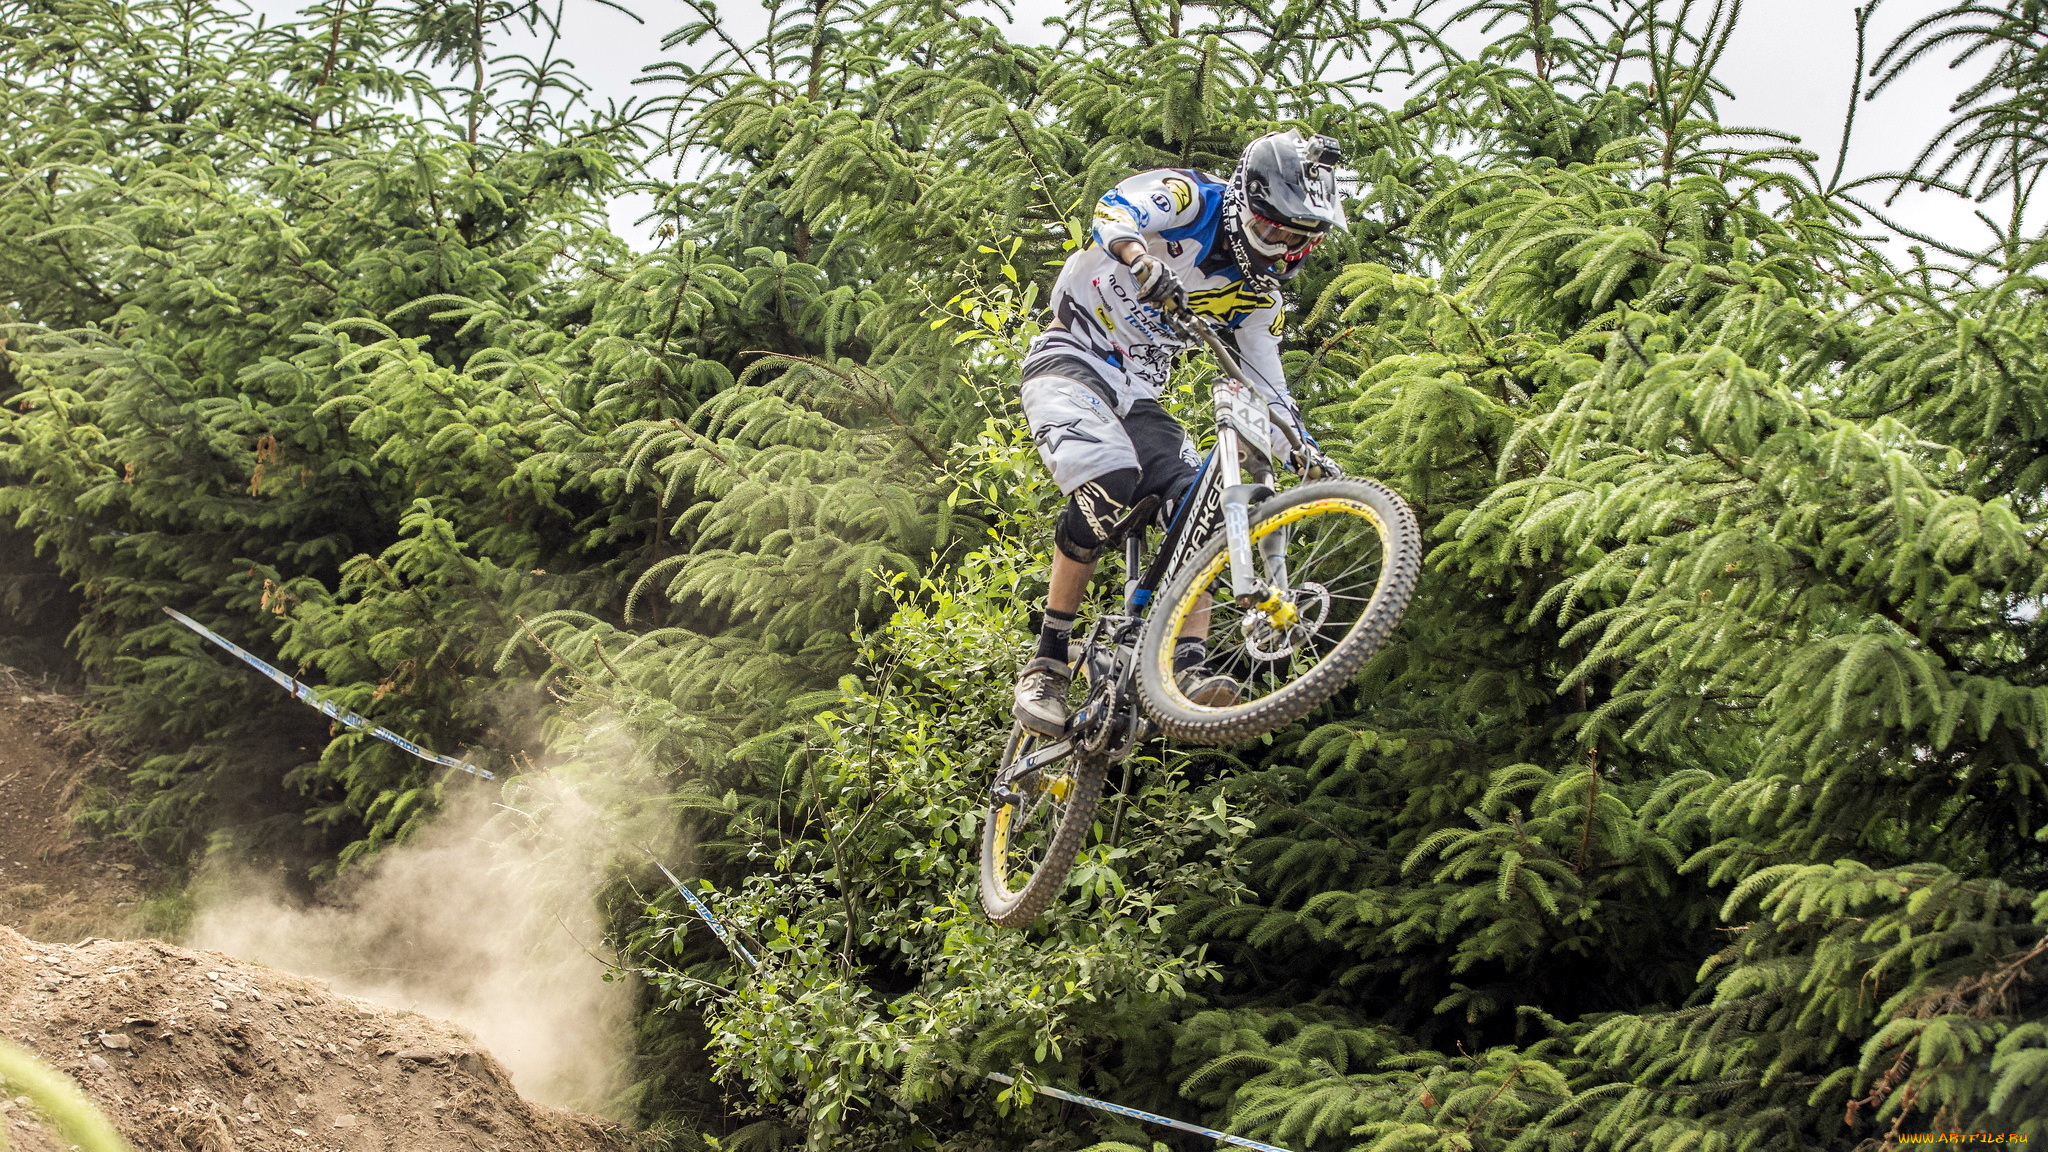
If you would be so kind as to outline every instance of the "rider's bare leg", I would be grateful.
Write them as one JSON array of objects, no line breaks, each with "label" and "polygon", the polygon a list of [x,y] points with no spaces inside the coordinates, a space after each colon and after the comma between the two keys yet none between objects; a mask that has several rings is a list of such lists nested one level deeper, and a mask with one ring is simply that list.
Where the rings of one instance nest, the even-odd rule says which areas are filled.
[{"label": "rider's bare leg", "polygon": [[1048,610],[1072,616],[1077,612],[1088,584],[1097,564],[1073,559],[1056,547],[1052,551],[1052,558],[1047,605]]},{"label": "rider's bare leg", "polygon": [[[1096,563],[1074,560],[1056,547],[1053,551],[1046,608],[1054,612],[1071,615],[1077,612],[1096,567]],[[1205,640],[1209,631],[1213,596],[1204,592],[1178,634],[1181,639]]]}]

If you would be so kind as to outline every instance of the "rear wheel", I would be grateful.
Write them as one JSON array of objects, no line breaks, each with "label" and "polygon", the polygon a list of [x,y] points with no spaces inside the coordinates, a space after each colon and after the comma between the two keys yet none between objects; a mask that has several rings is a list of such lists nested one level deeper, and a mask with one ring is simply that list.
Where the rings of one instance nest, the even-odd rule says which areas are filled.
[{"label": "rear wheel", "polygon": [[[980,871],[980,900],[991,921],[1006,927],[1025,927],[1058,896],[1088,833],[1104,786],[1107,761],[1059,749],[1063,742],[1045,739],[1016,724],[1005,749],[983,831]],[[1044,754],[1049,762],[1032,766],[1026,762]]]},{"label": "rear wheel", "polygon": [[[1164,589],[1139,641],[1138,671],[1142,703],[1167,735],[1193,743],[1219,745],[1251,739],[1299,719],[1340,689],[1386,641],[1405,610],[1420,572],[1421,534],[1412,511],[1398,495],[1373,480],[1343,479],[1303,484],[1254,508],[1249,530],[1263,577],[1282,591],[1266,603],[1243,607],[1231,599],[1227,543],[1220,532],[1195,552]],[[1210,609],[1207,666],[1237,679],[1244,688],[1236,704],[1212,707],[1191,701],[1176,682],[1172,667],[1175,640],[1206,603]]]}]

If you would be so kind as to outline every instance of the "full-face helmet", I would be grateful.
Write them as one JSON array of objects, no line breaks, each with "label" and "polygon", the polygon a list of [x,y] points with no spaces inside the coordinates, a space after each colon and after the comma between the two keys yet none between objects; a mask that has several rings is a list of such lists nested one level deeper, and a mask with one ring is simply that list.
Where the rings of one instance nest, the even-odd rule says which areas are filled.
[{"label": "full-face helmet", "polygon": [[1330,136],[1317,135],[1305,139],[1295,130],[1265,134],[1247,146],[1226,189],[1222,227],[1236,262],[1248,278],[1282,283],[1298,273],[1303,259],[1330,230],[1347,227],[1334,167],[1342,161],[1342,146]]}]

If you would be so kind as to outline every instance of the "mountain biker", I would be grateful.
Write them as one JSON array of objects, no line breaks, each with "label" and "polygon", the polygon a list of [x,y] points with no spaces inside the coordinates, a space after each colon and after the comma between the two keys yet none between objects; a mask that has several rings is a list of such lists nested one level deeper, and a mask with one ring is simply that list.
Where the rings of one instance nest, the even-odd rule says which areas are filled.
[{"label": "mountain biker", "polygon": [[[1280,289],[1325,234],[1346,226],[1334,169],[1343,157],[1337,140],[1287,131],[1262,135],[1246,148],[1228,182],[1188,169],[1156,169],[1128,177],[1103,196],[1094,213],[1091,245],[1069,257],[1052,291],[1053,321],[1027,352],[1023,367],[1022,404],[1041,458],[1068,499],[1055,524],[1050,588],[1035,656],[1021,669],[1014,695],[1013,716],[1032,732],[1058,737],[1066,724],[1070,633],[1097,558],[1142,503],[1157,496],[1161,524],[1193,482],[1200,458],[1186,432],[1158,402],[1174,359],[1187,342],[1164,312],[1185,309],[1227,331],[1249,381],[1300,428],[1301,417],[1288,392],[1278,352],[1285,308]],[[1208,611],[1193,612],[1175,648],[1173,668],[1182,690],[1195,704],[1234,705],[1242,691],[1236,681],[1204,666]],[[1304,472],[1320,470],[1324,460],[1312,446],[1291,463]]]}]

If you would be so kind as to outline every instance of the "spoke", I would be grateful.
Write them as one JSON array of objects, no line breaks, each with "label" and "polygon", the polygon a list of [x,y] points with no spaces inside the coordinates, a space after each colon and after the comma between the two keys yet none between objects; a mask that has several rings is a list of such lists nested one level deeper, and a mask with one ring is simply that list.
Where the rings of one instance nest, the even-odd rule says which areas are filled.
[{"label": "spoke", "polygon": [[[1352,586],[1341,583],[1353,574],[1369,566],[1377,568],[1383,567],[1375,560],[1362,560],[1349,568],[1333,577],[1315,580],[1323,585],[1327,588]],[[1359,583],[1365,583],[1362,579]]]},{"label": "spoke", "polygon": [[[1387,558],[1381,533],[1368,519],[1350,511],[1313,515],[1274,531],[1285,533],[1284,560],[1289,587],[1298,592],[1304,584],[1316,584],[1320,590],[1297,601],[1296,608],[1316,620],[1311,627],[1300,621],[1284,631],[1274,629],[1262,614],[1237,604],[1228,594],[1225,565],[1194,593],[1208,592],[1212,598],[1209,633],[1211,666],[1240,677],[1246,701],[1263,698],[1287,686],[1323,662],[1362,619],[1386,572]],[[1254,638],[1260,646],[1279,652],[1275,658],[1261,658],[1253,653]],[[1324,565],[1340,569],[1331,575],[1319,571]]]},{"label": "spoke", "polygon": [[1326,534],[1320,537],[1307,558],[1307,562],[1312,563],[1321,556],[1323,549],[1327,547],[1330,540],[1334,538],[1334,534]]}]

